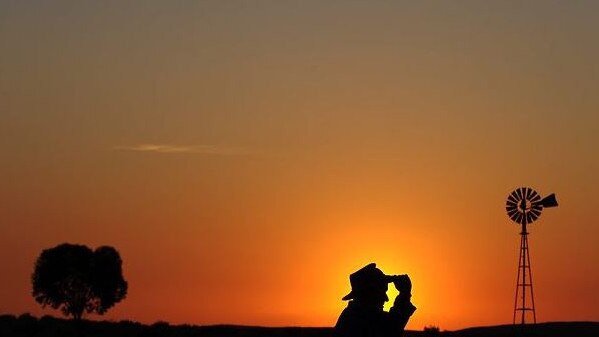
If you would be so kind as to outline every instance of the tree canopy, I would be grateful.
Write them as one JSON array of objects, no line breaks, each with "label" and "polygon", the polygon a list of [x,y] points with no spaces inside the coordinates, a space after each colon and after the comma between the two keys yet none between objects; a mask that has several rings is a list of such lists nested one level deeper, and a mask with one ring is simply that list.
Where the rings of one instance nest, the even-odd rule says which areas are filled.
[{"label": "tree canopy", "polygon": [[122,261],[118,252],[115,248],[108,246],[102,246],[92,251],[88,246],[64,243],[55,247],[43,250],[37,259],[32,277],[32,294],[36,301],[44,307],[49,306],[55,309],[59,309],[67,316],[71,315],[75,319],[81,319],[83,313],[96,313],[101,315],[117,303],[124,299],[127,293],[128,285],[122,274]]}]

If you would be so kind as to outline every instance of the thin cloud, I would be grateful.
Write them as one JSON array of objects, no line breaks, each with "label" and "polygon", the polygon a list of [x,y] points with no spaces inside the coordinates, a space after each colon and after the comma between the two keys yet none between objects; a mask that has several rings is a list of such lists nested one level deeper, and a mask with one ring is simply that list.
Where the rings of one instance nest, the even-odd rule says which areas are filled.
[{"label": "thin cloud", "polygon": [[125,151],[161,153],[184,154],[218,155],[229,156],[249,155],[254,153],[254,152],[244,148],[238,147],[228,147],[209,145],[179,145],[157,144],[137,144],[139,145],[127,146],[123,146],[115,147],[114,150]]}]

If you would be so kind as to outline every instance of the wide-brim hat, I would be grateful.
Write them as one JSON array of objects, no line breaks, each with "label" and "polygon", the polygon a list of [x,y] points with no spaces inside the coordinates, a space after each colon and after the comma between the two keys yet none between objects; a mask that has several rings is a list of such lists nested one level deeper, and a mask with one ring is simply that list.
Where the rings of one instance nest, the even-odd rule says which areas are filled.
[{"label": "wide-brim hat", "polygon": [[371,263],[355,272],[350,275],[350,283],[352,288],[351,292],[342,298],[343,301],[354,299],[357,294],[378,289],[382,289],[386,290],[387,284],[392,281],[392,276],[386,275],[379,269],[377,268],[375,263]]}]

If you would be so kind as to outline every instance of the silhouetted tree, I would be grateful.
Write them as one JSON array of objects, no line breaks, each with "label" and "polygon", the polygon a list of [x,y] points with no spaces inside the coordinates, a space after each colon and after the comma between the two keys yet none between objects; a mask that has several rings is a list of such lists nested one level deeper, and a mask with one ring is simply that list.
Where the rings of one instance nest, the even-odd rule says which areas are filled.
[{"label": "silhouetted tree", "polygon": [[65,243],[55,247],[43,250],[36,262],[34,272],[32,276],[32,294],[36,301],[44,307],[48,305],[55,309],[60,309],[67,316],[71,315],[75,320],[80,320],[84,312],[103,314],[126,296],[128,286],[122,275],[122,261],[118,252],[113,247],[105,246],[100,247],[93,251],[86,246]]}]

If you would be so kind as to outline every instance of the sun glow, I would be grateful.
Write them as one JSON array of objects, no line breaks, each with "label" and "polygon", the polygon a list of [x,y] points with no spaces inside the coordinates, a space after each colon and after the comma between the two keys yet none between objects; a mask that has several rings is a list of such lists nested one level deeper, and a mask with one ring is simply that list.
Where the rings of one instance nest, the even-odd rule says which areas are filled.
[{"label": "sun glow", "polygon": [[[409,274],[413,283],[413,301],[418,306],[426,307],[427,301],[424,295],[428,290],[428,276],[426,271],[427,261],[431,256],[421,254],[422,248],[426,248],[426,243],[420,242],[418,231],[400,225],[407,220],[394,221],[390,218],[370,217],[370,222],[356,222],[357,215],[353,214],[331,221],[339,226],[329,224],[318,236],[311,239],[311,252],[303,257],[303,262],[298,268],[298,274],[315,276],[303,278],[301,284],[296,284],[298,293],[304,293],[298,300],[315,311],[326,312],[327,320],[334,322],[345,305],[340,299],[350,291],[349,275],[366,264],[373,262],[387,274]],[[388,293],[390,301],[385,304],[385,309],[388,310],[398,292],[390,283]],[[419,319],[415,319],[411,326],[417,326],[422,324]],[[349,223],[348,218],[353,218],[353,222]],[[313,296],[305,296],[306,292]]]}]

